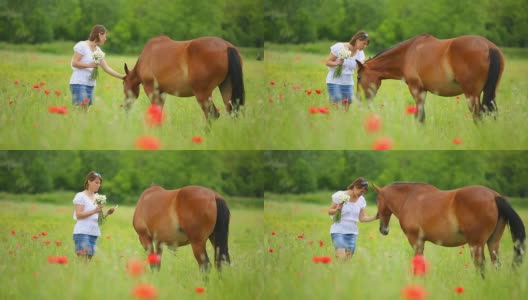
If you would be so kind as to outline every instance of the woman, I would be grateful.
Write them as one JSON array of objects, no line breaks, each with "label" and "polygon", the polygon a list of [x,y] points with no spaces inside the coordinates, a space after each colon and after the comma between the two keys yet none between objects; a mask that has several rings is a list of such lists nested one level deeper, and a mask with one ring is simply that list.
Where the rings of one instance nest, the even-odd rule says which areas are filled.
[{"label": "woman", "polygon": [[[90,171],[86,177],[84,184],[84,191],[77,193],[73,199],[74,207],[74,212],[73,216],[76,221],[73,232],[73,237],[75,245],[75,250],[78,256],[91,259],[95,252],[95,248],[98,238],[101,234],[98,221],[99,212],[103,211],[103,205],[97,205],[95,202],[95,194],[99,189],[102,182],[102,178],[100,174],[93,171]],[[106,217],[114,212],[115,208],[110,208],[104,217]]]},{"label": "woman", "polygon": [[105,27],[101,25],[95,25],[92,29],[88,40],[79,42],[73,47],[74,53],[71,63],[73,71],[70,81],[70,87],[72,94],[72,103],[75,105],[81,105],[86,108],[93,103],[93,92],[96,84],[96,80],[91,78],[92,72],[100,65],[105,72],[119,79],[124,79],[125,75],[120,74],[115,71],[109,66],[104,58],[98,63],[93,58],[94,52],[98,51],[102,52],[98,45],[103,45],[107,39],[107,32]]},{"label": "woman", "polygon": [[[363,62],[365,58],[363,50],[369,43],[369,39],[368,34],[363,31],[359,31],[353,36],[349,42],[339,42],[331,46],[329,55],[326,61],[326,65],[329,71],[327,75],[326,80],[330,101],[334,104],[341,102],[347,111],[348,108],[353,99],[353,87],[354,83],[353,74],[357,66],[356,60]],[[348,58],[339,58],[340,54],[345,50],[348,50],[350,55]],[[336,71],[338,65],[342,71],[340,76],[337,76]]]},{"label": "woman", "polygon": [[[365,216],[366,199],[363,196],[368,189],[368,183],[363,177],[359,177],[347,187],[346,191],[338,191],[332,195],[332,203],[328,211],[329,215],[333,216],[334,222],[331,226],[330,230],[331,236],[336,252],[336,257],[350,259],[355,252],[357,235],[360,234],[356,222],[368,222],[378,219],[377,215],[370,217]],[[340,214],[340,220],[335,217]]]}]

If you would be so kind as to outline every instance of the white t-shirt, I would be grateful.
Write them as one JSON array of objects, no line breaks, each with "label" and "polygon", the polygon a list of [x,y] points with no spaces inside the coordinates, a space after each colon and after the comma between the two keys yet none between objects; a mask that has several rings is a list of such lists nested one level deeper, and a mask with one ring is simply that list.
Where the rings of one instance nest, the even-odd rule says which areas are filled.
[{"label": "white t-shirt", "polygon": [[[359,230],[357,226],[357,222],[359,222],[359,217],[360,211],[366,207],[366,201],[364,197],[360,196],[356,202],[345,202],[342,208],[342,213],[340,222],[334,222],[331,226],[330,233],[353,234],[359,234]],[[343,192],[339,191],[332,195],[332,202],[338,204],[339,202],[338,194]]]},{"label": "white t-shirt", "polygon": [[[74,68],[71,62],[71,67],[73,71],[72,75],[70,79],[70,84],[78,84],[92,86],[96,86],[96,80],[90,80],[90,76],[94,68]],[[74,52],[79,52],[82,56],[80,61],[84,63],[90,63],[95,62],[92,57],[93,53],[89,46],[88,41],[79,41],[73,48]],[[101,50],[97,45],[95,49],[101,51]]]},{"label": "white t-shirt", "polygon": [[[95,213],[85,218],[81,219],[77,219],[76,214],[74,209],[73,217],[77,222],[74,227],[73,234],[86,234],[100,237],[101,233],[98,222],[98,213]],[[78,204],[80,205],[84,205],[83,211],[88,211],[96,209],[96,204],[89,198],[87,194],[83,192],[78,192],[75,196],[73,200],[74,205]]]},{"label": "white t-shirt", "polygon": [[[326,83],[345,85],[354,85],[353,75],[355,70],[357,66],[356,60],[362,62],[365,60],[365,56],[364,51],[360,50],[355,53],[355,55],[345,59],[342,66],[342,72],[341,76],[337,78],[333,78],[334,70],[335,72],[336,67],[328,67],[329,71],[326,78]],[[330,47],[330,52],[337,57],[339,53],[342,49],[346,48],[345,43],[337,43]]]}]

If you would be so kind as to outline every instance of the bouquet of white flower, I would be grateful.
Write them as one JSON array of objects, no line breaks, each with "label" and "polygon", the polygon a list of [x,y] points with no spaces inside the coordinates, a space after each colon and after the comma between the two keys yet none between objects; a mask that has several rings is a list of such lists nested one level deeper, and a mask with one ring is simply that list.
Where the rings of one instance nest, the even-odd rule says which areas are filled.
[{"label": "bouquet of white flower", "polygon": [[[350,199],[350,197],[346,192],[342,191],[337,196],[339,203],[337,204],[343,204],[349,201]],[[339,209],[334,216],[334,222],[340,222],[341,218],[341,209]]]},{"label": "bouquet of white flower", "polygon": [[[96,193],[95,196],[95,204],[100,205],[105,205],[106,203],[106,197],[105,195],[101,195]],[[100,211],[98,217],[98,221],[99,225],[101,225],[103,224],[105,219],[103,211]]]},{"label": "bouquet of white flower", "polygon": [[[95,50],[97,51],[93,52],[92,58],[96,64],[98,64],[104,59],[105,55],[105,53],[99,50]],[[90,76],[90,80],[96,80],[98,76],[98,67],[95,67],[92,72]]]},{"label": "bouquet of white flower", "polygon": [[[337,58],[339,59],[343,59],[343,60],[348,58],[351,57],[351,51],[346,48],[344,48],[338,53]],[[333,75],[334,79],[335,78],[341,77],[343,64],[339,64],[341,65],[337,65]]]}]

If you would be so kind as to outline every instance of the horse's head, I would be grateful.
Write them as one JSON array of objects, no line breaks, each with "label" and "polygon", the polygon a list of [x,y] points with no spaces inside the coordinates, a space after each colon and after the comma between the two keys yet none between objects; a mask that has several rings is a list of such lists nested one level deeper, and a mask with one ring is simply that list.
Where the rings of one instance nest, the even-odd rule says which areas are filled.
[{"label": "horse's head", "polygon": [[125,103],[129,103],[134,101],[139,95],[139,88],[140,82],[135,71],[135,70],[130,71],[125,63],[124,67],[125,73],[126,74],[123,83],[125,99]]},{"label": "horse's head", "polygon": [[367,100],[371,100],[376,94],[378,90],[381,85],[381,76],[379,72],[373,70],[368,67],[367,62],[363,64],[357,60],[356,61],[358,66],[357,91],[357,95],[361,101],[361,88],[366,95]]},{"label": "horse's head", "polygon": [[383,188],[378,187],[377,185],[373,184],[374,189],[377,193],[377,210],[378,208],[377,216],[379,217],[380,221],[380,225],[379,230],[381,234],[386,235],[389,233],[389,223],[392,212],[388,206],[387,205],[384,193],[383,192]]}]

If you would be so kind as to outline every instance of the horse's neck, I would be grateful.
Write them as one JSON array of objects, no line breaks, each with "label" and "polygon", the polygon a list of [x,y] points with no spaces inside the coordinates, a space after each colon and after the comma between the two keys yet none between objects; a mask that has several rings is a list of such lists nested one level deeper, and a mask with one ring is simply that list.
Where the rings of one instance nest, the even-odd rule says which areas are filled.
[{"label": "horse's neck", "polygon": [[380,73],[380,79],[401,79],[403,76],[403,60],[404,56],[401,51],[392,51],[389,53],[383,54],[378,57],[373,59],[372,64],[369,68]]}]

